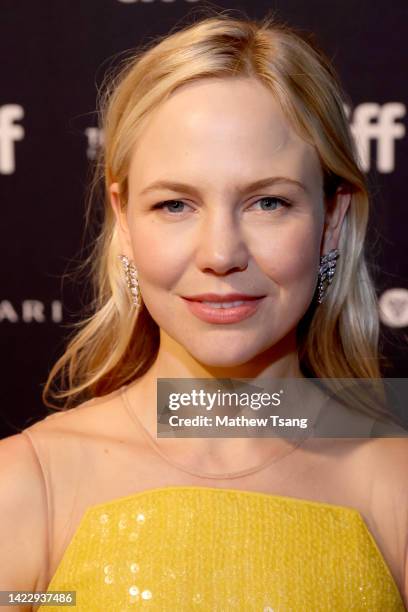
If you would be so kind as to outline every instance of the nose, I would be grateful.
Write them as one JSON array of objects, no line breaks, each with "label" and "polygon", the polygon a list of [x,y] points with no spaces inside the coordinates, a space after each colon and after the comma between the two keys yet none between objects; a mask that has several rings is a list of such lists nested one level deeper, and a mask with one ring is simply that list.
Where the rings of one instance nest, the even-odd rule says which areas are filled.
[{"label": "nose", "polygon": [[201,271],[214,273],[218,275],[224,275],[228,273],[245,270],[248,265],[249,251],[238,222],[227,212],[219,212],[221,207],[217,211],[205,219],[200,229],[199,243],[196,252],[196,262]]}]

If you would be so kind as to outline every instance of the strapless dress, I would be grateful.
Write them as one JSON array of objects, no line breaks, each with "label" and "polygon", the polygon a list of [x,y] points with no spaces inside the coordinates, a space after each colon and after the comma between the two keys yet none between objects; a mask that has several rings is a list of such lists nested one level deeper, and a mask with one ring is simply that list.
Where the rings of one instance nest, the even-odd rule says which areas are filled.
[{"label": "strapless dress", "polygon": [[[319,502],[249,491],[201,486],[166,486],[137,493],[88,508],[66,550],[47,590],[76,591],[76,607],[67,608],[87,612],[119,612],[135,610],[150,610],[158,612],[225,612],[230,611],[255,612],[328,612],[339,611],[403,612],[405,608],[398,589],[383,556],[361,515],[356,509]],[[46,606],[38,608],[43,612],[61,612],[61,606]]]}]

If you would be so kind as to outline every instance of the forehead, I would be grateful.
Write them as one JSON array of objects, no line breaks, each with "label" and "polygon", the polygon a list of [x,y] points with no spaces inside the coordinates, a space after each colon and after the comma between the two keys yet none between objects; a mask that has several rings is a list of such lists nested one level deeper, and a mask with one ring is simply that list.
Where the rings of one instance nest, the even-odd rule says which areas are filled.
[{"label": "forehead", "polygon": [[269,89],[256,78],[230,78],[220,79],[210,78],[188,83],[180,87],[148,117],[140,133],[132,153],[129,176],[130,182],[146,182],[160,178],[175,178],[184,179],[186,175],[197,180],[208,179],[233,180],[233,176],[253,178],[260,178],[259,173],[290,174],[290,178],[312,182],[321,180],[321,168],[315,148],[298,136],[284,115],[278,103]]}]

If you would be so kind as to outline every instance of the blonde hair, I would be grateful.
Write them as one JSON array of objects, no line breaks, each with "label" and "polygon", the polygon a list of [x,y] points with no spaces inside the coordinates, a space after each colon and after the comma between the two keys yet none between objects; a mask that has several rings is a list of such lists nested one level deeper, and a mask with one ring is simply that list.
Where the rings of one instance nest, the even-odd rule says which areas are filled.
[{"label": "blonde hair", "polygon": [[[331,63],[312,41],[269,16],[260,21],[219,14],[202,19],[151,43],[128,58],[115,76],[109,76],[100,96],[100,126],[104,134],[104,146],[96,166],[94,186],[104,180],[105,206],[102,228],[91,253],[82,266],[90,271],[94,294],[87,317],[74,325],[74,333],[64,353],[52,368],[43,392],[44,403],[50,406],[46,395],[65,400],[66,409],[89,397],[105,395],[141,376],[153,363],[159,347],[159,329],[143,304],[138,318],[132,307],[118,258],[120,252],[115,219],[109,200],[109,185],[118,181],[124,206],[128,193],[127,177],[131,152],[145,118],[183,84],[203,78],[255,77],[268,87],[292,125],[302,137],[316,148],[323,169],[325,193],[329,201],[339,186],[345,183],[352,193],[352,200],[341,231],[339,246],[340,253],[335,278],[322,305],[310,308],[298,326],[299,359],[302,370],[309,378],[380,378],[379,323],[376,292],[365,259],[364,244],[369,212],[369,196],[365,177],[360,168],[344,107],[346,98]],[[60,376],[66,387],[51,392],[52,382]],[[88,223],[92,211],[88,208]]]}]

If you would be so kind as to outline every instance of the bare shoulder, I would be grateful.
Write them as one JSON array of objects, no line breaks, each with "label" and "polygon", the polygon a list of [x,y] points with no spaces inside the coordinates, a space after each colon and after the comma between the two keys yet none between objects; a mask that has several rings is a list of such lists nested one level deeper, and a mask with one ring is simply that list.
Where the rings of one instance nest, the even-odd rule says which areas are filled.
[{"label": "bare shoulder", "polygon": [[[349,505],[356,508],[360,513],[368,530],[373,537],[402,595],[408,604],[408,561],[406,557],[408,549],[408,438],[389,438],[348,439],[339,442],[339,448],[344,450],[336,455],[340,460],[339,467],[342,480],[337,478],[353,501]],[[341,464],[345,469],[341,472]]]},{"label": "bare shoulder", "polygon": [[0,507],[0,590],[33,590],[44,589],[44,581],[48,571],[49,528],[50,512],[48,494],[55,500],[55,485],[59,486],[58,494],[64,493],[63,499],[69,499],[69,484],[73,478],[64,478],[65,473],[72,476],[72,471],[78,468],[81,458],[77,452],[80,441],[86,438],[86,443],[80,446],[92,454],[94,448],[98,448],[100,440],[117,439],[120,434],[120,424],[125,431],[125,419],[120,419],[120,396],[115,392],[106,396],[87,401],[70,410],[58,411],[27,427],[23,432],[0,440],[0,484],[1,488]]},{"label": "bare shoulder", "polygon": [[[408,524],[408,438],[371,438],[362,441],[356,447],[352,462],[354,484],[365,498],[371,509],[386,512],[389,516],[399,514],[402,523]],[[408,539],[408,532],[400,535]]]},{"label": "bare shoulder", "polygon": [[384,533],[391,543],[389,558],[390,567],[394,567],[394,574],[406,607],[408,604],[408,438],[382,438],[375,441],[368,456],[369,465],[375,475],[373,482],[373,492],[372,497],[377,517],[377,523],[384,522]]},{"label": "bare shoulder", "polygon": [[376,473],[388,477],[388,485],[399,484],[403,485],[403,489],[408,493],[408,437],[404,438],[374,438],[369,440],[362,448],[362,456],[368,467],[376,471]]},{"label": "bare shoulder", "polygon": [[[93,398],[82,403],[73,408],[56,411],[34,424],[35,431],[44,434],[60,434],[96,438],[116,435],[120,433],[120,426],[124,420],[122,417],[120,391],[117,390],[107,395]],[[126,428],[122,427],[125,433]]]},{"label": "bare shoulder", "polygon": [[29,441],[23,434],[16,434],[0,441],[0,484],[1,488],[0,505],[0,566],[2,570],[0,574],[0,590],[33,590],[36,586],[46,559],[46,547],[47,543],[46,532],[46,505],[44,485],[37,460]]}]

